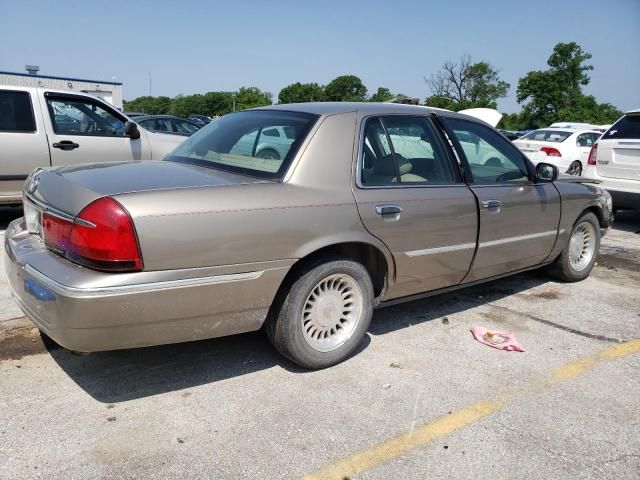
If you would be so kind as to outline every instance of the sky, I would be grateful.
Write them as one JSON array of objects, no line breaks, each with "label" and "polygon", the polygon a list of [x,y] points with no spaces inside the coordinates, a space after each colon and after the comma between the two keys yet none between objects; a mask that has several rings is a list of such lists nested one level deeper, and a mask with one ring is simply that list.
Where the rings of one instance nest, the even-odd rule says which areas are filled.
[{"label": "sky", "polygon": [[423,99],[431,93],[423,78],[437,72],[444,62],[469,54],[474,61],[489,61],[511,86],[507,97],[499,101],[499,109],[507,113],[520,110],[515,98],[518,79],[529,71],[543,69],[555,43],[575,41],[593,55],[591,81],[584,91],[623,110],[640,108],[640,0],[453,0],[339,0],[128,1],[112,0],[99,2],[65,1],[0,0],[0,70],[23,72],[26,64],[40,65],[40,74],[122,81],[125,100],[144,95],[150,94],[171,96],[255,86],[273,93],[275,100],[280,89],[294,81],[326,84],[338,75],[355,74],[361,78],[372,94],[379,86]]}]

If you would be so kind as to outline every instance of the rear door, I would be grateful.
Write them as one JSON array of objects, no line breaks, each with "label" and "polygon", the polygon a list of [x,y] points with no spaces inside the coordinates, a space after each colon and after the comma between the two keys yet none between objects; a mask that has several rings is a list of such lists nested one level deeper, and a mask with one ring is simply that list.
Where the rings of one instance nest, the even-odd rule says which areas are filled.
[{"label": "rear door", "polygon": [[541,263],[550,253],[556,240],[560,218],[560,196],[554,185],[550,183],[537,184],[531,181],[532,173],[522,153],[494,130],[477,122],[456,118],[446,118],[445,124],[457,151],[466,168],[469,185],[478,198],[480,209],[480,225],[478,250],[470,272],[465,281],[473,281],[518,270]]},{"label": "rear door", "polygon": [[396,264],[396,284],[389,290],[387,298],[405,296],[457,284],[464,278],[470,267],[476,245],[477,228],[477,205],[473,194],[463,182],[452,157],[430,119],[417,116],[367,117],[361,124],[357,180],[354,192],[360,216],[367,230],[386,244],[392,253]]},{"label": "rear door", "polygon": [[145,132],[141,132],[140,138],[134,139],[125,136],[124,129],[126,118],[104,103],[86,96],[45,92],[44,97],[47,129],[52,165],[60,165],[86,163],[151,159],[151,153]]},{"label": "rear door", "polygon": [[640,112],[627,114],[617,122],[603,135],[598,143],[598,149],[596,171],[602,177],[631,180],[640,180]]},{"label": "rear door", "polygon": [[35,168],[50,166],[50,160],[46,134],[38,106],[37,98],[33,95],[36,90],[28,89],[13,88],[0,90],[0,202],[4,203],[18,201],[21,196],[22,187],[26,178]]}]

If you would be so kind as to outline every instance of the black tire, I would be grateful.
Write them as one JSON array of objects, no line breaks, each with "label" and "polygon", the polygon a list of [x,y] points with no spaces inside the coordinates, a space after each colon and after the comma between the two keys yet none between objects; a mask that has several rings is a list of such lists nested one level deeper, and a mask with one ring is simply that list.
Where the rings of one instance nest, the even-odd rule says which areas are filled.
[{"label": "black tire", "polygon": [[[548,271],[552,276],[566,282],[573,282],[580,281],[588,277],[594,265],[598,255],[600,244],[600,226],[596,215],[590,212],[581,215],[573,226],[567,243],[562,251],[553,264],[549,266]],[[594,238],[593,253],[589,261],[583,268],[576,270],[570,261],[571,239],[578,228],[580,228],[585,222],[591,225]]]},{"label": "black tire", "polygon": [[273,149],[269,148],[266,148],[257,153],[256,157],[258,158],[265,159],[271,159],[277,160],[281,159],[277,151]]},{"label": "black tire", "polygon": [[576,160],[576,161],[572,162],[566,172],[567,174],[572,175],[580,176],[582,174],[583,168],[582,170],[582,165],[580,161]]},{"label": "black tire", "polygon": [[[298,365],[308,369],[321,369],[337,364],[349,357],[356,349],[364,337],[369,327],[373,311],[373,287],[371,279],[364,266],[347,257],[335,256],[325,256],[314,260],[303,266],[281,289],[275,300],[266,323],[265,328],[270,341],[280,353]],[[352,331],[341,345],[330,351],[318,351],[311,346],[303,331],[303,310],[311,294],[323,280],[337,275],[347,276],[355,281],[362,297],[362,307]]]}]

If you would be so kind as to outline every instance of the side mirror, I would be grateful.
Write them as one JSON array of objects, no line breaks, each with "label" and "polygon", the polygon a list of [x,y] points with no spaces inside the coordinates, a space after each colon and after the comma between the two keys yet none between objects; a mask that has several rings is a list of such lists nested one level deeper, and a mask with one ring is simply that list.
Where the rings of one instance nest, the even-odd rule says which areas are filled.
[{"label": "side mirror", "polygon": [[130,121],[126,121],[125,123],[125,127],[124,132],[125,132],[125,136],[129,137],[132,139],[139,139],[140,137],[140,133],[138,127],[136,123]]},{"label": "side mirror", "polygon": [[536,180],[544,182],[552,182],[558,179],[559,174],[559,170],[557,166],[552,164],[541,162],[536,165]]}]

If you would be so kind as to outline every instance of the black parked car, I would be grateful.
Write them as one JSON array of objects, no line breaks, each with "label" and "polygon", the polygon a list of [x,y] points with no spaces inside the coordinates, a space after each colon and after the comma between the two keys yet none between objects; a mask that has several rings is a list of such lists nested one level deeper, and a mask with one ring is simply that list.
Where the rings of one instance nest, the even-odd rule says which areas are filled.
[{"label": "black parked car", "polygon": [[195,122],[185,119],[168,115],[147,115],[135,117],[135,122],[137,123],[147,130],[154,132],[190,136],[203,126]]}]

